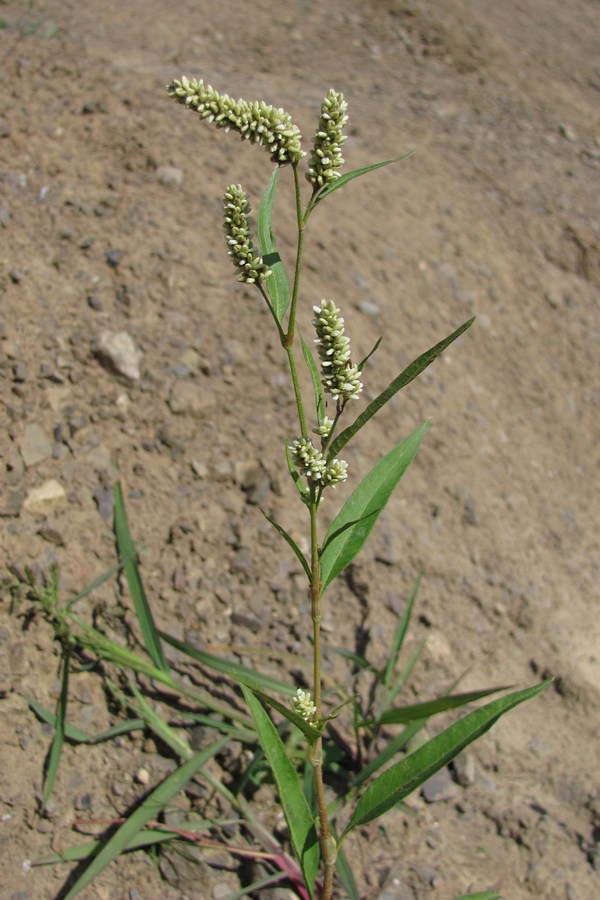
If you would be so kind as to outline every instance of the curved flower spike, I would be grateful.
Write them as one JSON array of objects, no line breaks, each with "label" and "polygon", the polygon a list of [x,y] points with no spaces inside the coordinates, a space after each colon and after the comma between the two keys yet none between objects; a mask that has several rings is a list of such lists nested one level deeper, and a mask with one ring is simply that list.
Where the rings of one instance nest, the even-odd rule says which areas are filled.
[{"label": "curved flower spike", "polygon": [[204,84],[203,80],[191,79],[182,76],[182,80],[175,80],[165,88],[170,96],[187,107],[196,110],[201,117],[215,123],[217,127],[238,132],[242,138],[266,147],[271,155],[271,159],[279,165],[298,162],[305,154],[301,146],[301,136],[298,127],[292,123],[291,116],[282,109],[272,107],[261,101],[248,102],[242,99],[234,100],[226,94],[219,94],[212,86]]}]

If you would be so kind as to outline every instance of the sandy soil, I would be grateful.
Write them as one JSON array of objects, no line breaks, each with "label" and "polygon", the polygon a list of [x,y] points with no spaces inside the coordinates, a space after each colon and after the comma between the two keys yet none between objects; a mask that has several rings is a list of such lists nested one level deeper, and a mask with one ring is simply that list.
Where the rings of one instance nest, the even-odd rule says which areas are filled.
[{"label": "sandy soil", "polygon": [[[414,150],[409,160],[355,183],[323,205],[309,234],[301,327],[308,332],[312,303],[330,295],[342,306],[358,358],[385,336],[365,383],[365,400],[374,397],[404,365],[475,313],[477,324],[362,434],[347,457],[357,478],[428,415],[434,419],[426,443],[347,580],[331,592],[324,625],[327,641],[352,648],[361,639],[377,664],[416,575],[425,575],[409,649],[428,639],[413,689],[426,699],[468,670],[462,686],[535,683],[543,674],[555,675],[554,688],[504,719],[470,751],[467,786],[448,781],[436,803],[416,795],[381,828],[360,833],[350,848],[364,898],[444,898],[497,885],[503,897],[587,900],[600,895],[598,528],[600,197],[600,16],[596,0],[493,0],[269,2],[23,2],[1,2],[3,94],[0,109],[0,450],[3,466],[1,549],[7,586],[10,566],[59,566],[65,601],[114,564],[109,488],[121,477],[156,618],[168,631],[290,677],[308,652],[308,608],[296,560],[271,532],[255,501],[303,540],[303,510],[294,506],[281,451],[294,426],[282,354],[257,297],[237,283],[224,251],[219,211],[225,185],[242,181],[256,207],[271,170],[267,154],[207,126],[166,98],[164,84],[183,73],[204,78],[230,95],[264,99],[290,111],[309,143],[322,97],[331,86],[345,93],[351,121],[344,157],[352,168]],[[69,867],[31,868],[27,862],[80,841],[81,820],[107,823],[147,789],[135,779],[142,767],[155,784],[173,764],[146,735],[94,747],[68,747],[48,814],[35,815],[51,732],[30,713],[24,694],[52,708],[57,696],[58,651],[47,624],[14,607],[8,587],[0,608],[1,806],[2,897],[18,900],[59,897]],[[118,859],[83,896],[91,898],[222,898],[240,889],[248,873],[226,854],[156,860],[141,853]],[[73,678],[72,724],[96,732],[117,720],[93,671]],[[142,354],[139,379],[122,379],[104,368],[93,348],[102,332],[126,331]],[[283,254],[291,251],[290,188],[281,190],[278,231]],[[115,608],[114,582],[85,602]],[[59,485],[55,498],[40,504],[35,491],[54,479]],[[328,655],[332,674],[344,679],[340,657]],[[275,813],[262,801],[268,825]]]}]

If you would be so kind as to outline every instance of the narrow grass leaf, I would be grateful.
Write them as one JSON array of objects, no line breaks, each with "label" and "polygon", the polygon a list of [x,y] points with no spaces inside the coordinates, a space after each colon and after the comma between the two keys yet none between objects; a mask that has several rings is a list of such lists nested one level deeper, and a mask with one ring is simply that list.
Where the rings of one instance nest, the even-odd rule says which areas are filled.
[{"label": "narrow grass leaf", "polygon": [[414,361],[395,378],[382,393],[375,398],[348,428],[341,432],[331,445],[328,455],[329,459],[335,457],[348,442],[396,393],[407,385],[429,366],[447,347],[469,328],[474,321],[474,316],[445,339],[441,341]]},{"label": "narrow grass leaf", "polygon": [[58,769],[65,738],[65,725],[68,700],[69,671],[71,655],[71,648],[63,650],[61,689],[57,704],[57,710],[54,723],[55,730],[49,753],[44,779],[44,785],[41,803],[41,813],[45,810],[48,801],[52,790]]},{"label": "narrow grass leaf", "polygon": [[496,890],[490,890],[486,891],[466,894],[455,899],[457,900],[501,900],[501,894]]},{"label": "narrow grass leaf", "polygon": [[185,762],[154,789],[126,820],[106,841],[102,842],[99,850],[63,899],[70,900],[88,885],[108,865],[122,852],[126,849],[131,841],[151,819],[156,818],[162,809],[178,794],[205,763],[223,748],[229,739],[223,737]]},{"label": "narrow grass leaf", "polygon": [[[378,462],[362,481],[345,503],[338,515],[331,524],[324,541],[325,548],[321,557],[321,577],[324,590],[339,573],[355,558],[365,542],[379,514],[386,504],[391,494],[416,454],[429,425],[427,420]],[[330,536],[341,529],[346,523],[356,520],[356,524],[336,538],[330,540]]]},{"label": "narrow grass leaf", "polygon": [[249,689],[242,685],[243,691],[255,724],[261,746],[270,765],[276,782],[281,803],[288,826],[293,847],[300,864],[306,887],[312,899],[314,895],[314,888],[320,856],[318,840],[312,815],[302,789],[298,776],[285,751],[284,745],[274,725],[259,701]]},{"label": "narrow grass leaf", "polygon": [[396,676],[393,682],[389,687],[386,694],[384,704],[378,705],[377,709],[376,718],[378,719],[382,711],[384,711],[388,708],[403,686],[410,677],[426,645],[426,639],[422,639],[410,656],[405,666]]},{"label": "narrow grass leaf", "polygon": [[302,565],[306,574],[309,579],[311,578],[311,573],[309,565],[304,555],[296,543],[286,530],[273,519],[259,506],[260,510],[274,528],[283,538],[288,544]]},{"label": "narrow grass leaf", "polygon": [[280,169],[275,167],[261,201],[258,216],[258,237],[263,259],[272,271],[272,275],[267,279],[266,284],[276,319],[281,324],[289,303],[290,297],[289,284],[283,263],[278,252],[272,226],[272,211]]},{"label": "narrow grass leaf", "polygon": [[407,158],[413,155],[414,151],[410,152],[388,160],[383,161],[345,173],[325,187],[315,198],[313,208],[327,196],[335,191],[340,189],[348,182],[358,177]]},{"label": "narrow grass leaf", "polygon": [[404,724],[419,719],[432,716],[448,710],[460,707],[500,691],[506,690],[508,686],[497,687],[441,697],[434,700],[387,710],[379,719],[380,724]]},{"label": "narrow grass leaf", "polygon": [[[124,721],[97,735],[90,735],[64,722],[64,738],[74,744],[83,743],[91,745],[99,744],[136,730],[144,729],[145,725],[144,719],[137,718]],[[55,715],[32,699],[24,695],[22,695],[32,710],[40,719],[55,728],[57,719]]]},{"label": "narrow grass leaf", "polygon": [[448,763],[467,746],[491,728],[503,714],[523,702],[536,696],[550,684],[551,678],[535,686],[512,693],[470,713],[409,755],[386,770],[368,787],[358,802],[343,836],[353,829],[381,816]]},{"label": "narrow grass leaf", "polygon": [[[93,840],[80,845],[68,848],[63,851],[32,861],[32,866],[38,866],[55,864],[63,862],[74,862],[87,859],[93,855],[101,845],[101,840]],[[181,838],[180,833],[153,829],[138,833],[130,840],[123,852],[140,849]]]},{"label": "narrow grass leaf", "polygon": [[321,381],[317,366],[312,352],[309,346],[304,340],[302,336],[300,337],[302,352],[310,374],[312,382],[315,401],[317,419],[320,423],[323,419],[325,408],[325,404]]},{"label": "narrow grass leaf", "polygon": [[421,575],[418,576],[406,604],[402,615],[395,630],[383,679],[384,686],[389,686],[391,682],[398,659],[409,625],[414,605],[421,583]]},{"label": "narrow grass leaf", "polygon": [[297,692],[295,687],[272,676],[265,675],[255,670],[237,663],[232,662],[183,642],[162,631],[158,633],[164,641],[202,665],[221,673],[232,677],[237,680],[250,679],[260,686],[260,690],[273,690],[288,696],[292,696]]},{"label": "narrow grass leaf", "polygon": [[119,556],[124,563],[124,568],[135,611],[139,624],[144,645],[155,666],[166,674],[170,669],[163,652],[158,632],[150,608],[139,571],[136,549],[129,529],[122,492],[121,485],[117,482],[114,489],[115,504],[114,513],[114,525]]},{"label": "narrow grass leaf", "polygon": [[299,729],[313,745],[320,736],[320,731],[309,723],[289,707],[264,692],[254,680],[238,676],[231,673],[243,689],[246,688],[261,699]]},{"label": "narrow grass leaf", "polygon": [[361,896],[354,878],[352,870],[342,846],[339,846],[337,851],[336,864],[336,871],[345,890],[349,900],[361,900]]}]

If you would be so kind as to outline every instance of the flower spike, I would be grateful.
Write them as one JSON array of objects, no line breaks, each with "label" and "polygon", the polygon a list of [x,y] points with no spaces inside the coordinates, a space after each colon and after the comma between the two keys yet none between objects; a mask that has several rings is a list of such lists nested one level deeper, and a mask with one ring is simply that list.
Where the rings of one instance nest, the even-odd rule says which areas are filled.
[{"label": "flower spike", "polygon": [[348,121],[346,113],[347,105],[342,94],[331,89],[322,104],[318,129],[315,135],[308,172],[305,177],[312,185],[315,192],[340,176],[338,170],[344,163],[341,150],[341,146],[347,138],[341,131]]},{"label": "flower spike", "polygon": [[227,252],[236,267],[240,269],[239,281],[249,284],[261,282],[268,278],[272,273],[255,247],[251,239],[249,220],[250,206],[246,195],[241,186],[233,184],[226,189],[224,197],[224,224],[225,236],[228,247]]},{"label": "flower spike", "polygon": [[171,97],[188,108],[196,110],[201,117],[227,131],[231,129],[238,132],[242,138],[266,147],[271,155],[271,159],[279,165],[298,162],[305,154],[301,146],[301,136],[298,128],[292,121],[291,116],[282,109],[270,106],[262,101],[249,102],[242,99],[235,100],[226,94],[219,94],[212,86],[204,84],[203,80],[189,79],[183,76],[181,80],[175,80],[165,88]]}]

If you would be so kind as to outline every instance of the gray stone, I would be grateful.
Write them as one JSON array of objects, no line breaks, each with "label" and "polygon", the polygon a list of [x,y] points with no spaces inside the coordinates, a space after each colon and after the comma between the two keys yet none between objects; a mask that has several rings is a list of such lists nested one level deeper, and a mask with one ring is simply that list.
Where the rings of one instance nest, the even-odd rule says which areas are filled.
[{"label": "gray stone", "polygon": [[26,426],[23,437],[20,442],[20,451],[26,467],[29,468],[36,465],[46,459],[50,458],[52,454],[52,443],[40,426],[34,423]]},{"label": "gray stone", "polygon": [[458,787],[452,780],[447,768],[443,768],[425,782],[422,788],[422,794],[427,803],[431,803],[451,799],[457,795],[458,791]]},{"label": "gray stone", "polygon": [[203,418],[213,410],[216,404],[216,398],[211,388],[200,382],[189,380],[176,380],[171,390],[168,402],[171,411],[176,414],[188,414],[196,418]]},{"label": "gray stone", "polygon": [[94,355],[105,368],[132,381],[137,381],[140,377],[139,365],[142,355],[141,351],[136,347],[133,340],[129,334],[123,331],[119,332],[103,331],[98,335],[93,344]]},{"label": "gray stone", "polygon": [[160,183],[166,186],[176,186],[182,183],[184,175],[183,171],[179,168],[169,165],[162,165],[157,170],[157,176],[159,183]]}]

